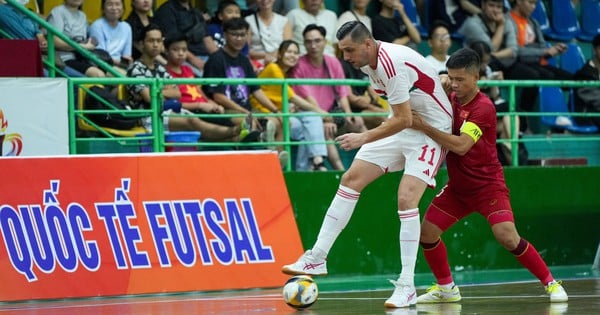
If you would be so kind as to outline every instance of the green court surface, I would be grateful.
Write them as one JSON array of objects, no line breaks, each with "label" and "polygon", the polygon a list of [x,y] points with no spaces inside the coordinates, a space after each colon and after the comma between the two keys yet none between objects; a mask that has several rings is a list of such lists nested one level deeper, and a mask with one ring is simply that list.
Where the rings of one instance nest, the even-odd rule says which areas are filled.
[{"label": "green court surface", "polygon": [[[114,297],[7,303],[0,304],[0,315],[9,314],[35,315],[40,314],[75,314],[79,315],[104,314],[134,315],[175,314],[295,314],[299,315],[336,314],[378,314],[411,315],[434,314],[448,315],[453,314],[538,314],[542,315],[573,314],[600,314],[600,271],[592,269],[590,265],[555,267],[550,268],[556,278],[563,280],[563,284],[569,295],[569,301],[565,303],[550,303],[541,285],[525,270],[520,269],[500,270],[485,272],[460,271],[455,273],[455,282],[460,286],[463,300],[458,303],[428,305],[423,303],[409,308],[387,309],[382,304],[390,296],[393,286],[386,280],[396,276],[356,276],[343,278],[332,276],[316,278],[320,291],[320,297],[314,305],[304,311],[296,311],[285,304],[281,297],[280,288],[174,294]],[[422,294],[433,279],[430,274],[420,274],[416,276],[417,293]]]}]

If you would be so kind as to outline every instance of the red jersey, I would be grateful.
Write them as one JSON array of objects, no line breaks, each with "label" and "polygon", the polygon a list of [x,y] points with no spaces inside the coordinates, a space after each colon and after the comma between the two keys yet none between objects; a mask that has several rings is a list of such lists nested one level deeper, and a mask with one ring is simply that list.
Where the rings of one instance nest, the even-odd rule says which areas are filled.
[{"label": "red jersey", "polygon": [[[180,102],[184,103],[188,103],[209,102],[202,93],[199,85],[191,84],[179,84],[178,87],[180,91],[181,95]],[[194,74],[190,66],[185,65],[181,65],[181,73],[175,73],[171,68],[166,68],[173,78],[195,78]]]},{"label": "red jersey", "polygon": [[503,169],[498,159],[496,145],[496,127],[497,117],[494,105],[490,99],[484,93],[480,92],[468,104],[461,105],[453,92],[450,97],[454,114],[453,125],[453,135],[460,135],[460,129],[467,121],[475,124],[481,129],[482,135],[479,139],[465,155],[461,156],[452,152],[448,152],[446,160],[449,178],[448,188],[459,195],[467,196],[481,191],[500,190],[508,191],[504,180]]}]

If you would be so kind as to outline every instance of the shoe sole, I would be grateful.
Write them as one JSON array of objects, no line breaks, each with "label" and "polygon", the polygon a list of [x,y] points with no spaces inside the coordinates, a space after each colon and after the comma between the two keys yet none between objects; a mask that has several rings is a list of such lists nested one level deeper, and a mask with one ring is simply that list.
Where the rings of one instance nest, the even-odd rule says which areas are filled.
[{"label": "shoe sole", "polygon": [[328,274],[326,273],[316,273],[300,272],[287,268],[283,267],[285,268],[282,268],[282,273],[289,275],[295,276],[296,275],[300,275],[317,276],[325,276]]},{"label": "shoe sole", "polygon": [[417,304],[416,302],[411,304],[410,303],[406,305],[400,306],[396,306],[395,304],[389,303],[384,303],[384,306],[387,308],[408,308]]},{"label": "shoe sole", "polygon": [[417,303],[422,304],[441,304],[454,303],[462,301],[460,297],[459,299],[455,300],[436,301],[421,301],[417,300]]}]

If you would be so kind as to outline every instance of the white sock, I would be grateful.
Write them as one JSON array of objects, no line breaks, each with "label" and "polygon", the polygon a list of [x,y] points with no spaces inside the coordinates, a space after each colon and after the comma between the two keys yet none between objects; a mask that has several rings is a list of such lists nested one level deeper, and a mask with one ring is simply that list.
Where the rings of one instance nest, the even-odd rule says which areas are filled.
[{"label": "white sock", "polygon": [[452,282],[448,284],[440,285],[438,284],[439,287],[446,290],[450,290],[456,285],[454,284],[456,283]]},{"label": "white sock", "polygon": [[399,236],[400,242],[400,253],[402,268],[400,278],[402,281],[414,285],[414,273],[419,246],[420,232],[420,224],[419,209],[417,208],[407,210],[398,212],[401,224]]},{"label": "white sock", "polygon": [[350,188],[340,185],[327,212],[318,235],[317,240],[312,249],[313,256],[319,259],[325,259],[327,256],[333,244],[341,232],[347,225],[358,201],[361,192],[357,192]]}]

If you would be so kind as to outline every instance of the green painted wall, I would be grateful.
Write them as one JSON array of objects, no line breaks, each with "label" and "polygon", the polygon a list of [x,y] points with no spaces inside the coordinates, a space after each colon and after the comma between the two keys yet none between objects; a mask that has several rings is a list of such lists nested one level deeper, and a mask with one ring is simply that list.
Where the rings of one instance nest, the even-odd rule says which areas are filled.
[{"label": "green painted wall", "polygon": [[[550,266],[561,265],[592,264],[600,238],[600,167],[575,167],[563,168],[522,167],[504,169],[510,190],[518,232],[535,246]],[[335,243],[328,258],[329,271],[338,275],[349,274],[389,274],[398,273],[400,269],[398,243],[399,222],[396,210],[396,194],[400,173],[384,175],[365,189],[349,224]],[[451,228],[443,237],[449,252],[449,259],[453,270],[469,270],[519,268],[518,262],[495,241],[487,223],[480,215],[474,214]],[[342,172],[309,173],[291,172],[285,174],[289,193],[304,247],[309,248],[314,243],[327,208],[337,189]],[[422,219],[425,209],[437,190],[427,190],[420,206]],[[417,272],[430,272],[420,252],[417,263]],[[447,179],[447,172],[443,169],[437,177],[439,191]]]}]

